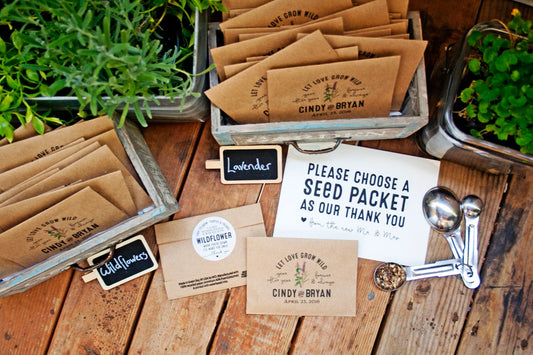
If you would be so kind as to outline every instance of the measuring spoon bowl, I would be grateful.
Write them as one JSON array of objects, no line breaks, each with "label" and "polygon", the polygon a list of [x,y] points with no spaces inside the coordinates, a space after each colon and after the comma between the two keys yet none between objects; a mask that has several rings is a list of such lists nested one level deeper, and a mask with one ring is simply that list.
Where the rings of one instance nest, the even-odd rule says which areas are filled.
[{"label": "measuring spoon bowl", "polygon": [[459,275],[461,272],[461,259],[450,259],[448,260],[438,261],[434,263],[426,264],[415,266],[405,266],[392,262],[383,263],[377,266],[373,276],[374,282],[378,288],[384,291],[396,291],[408,281],[410,281],[434,277],[443,277],[455,275]]},{"label": "measuring spoon bowl", "polygon": [[449,188],[438,186],[427,191],[422,200],[422,209],[426,220],[433,229],[441,233],[449,233],[456,229],[461,223],[463,217],[460,203],[456,196]]},{"label": "measuring spoon bowl", "polygon": [[463,217],[463,213],[460,202],[451,190],[442,186],[436,186],[425,193],[422,202],[422,208],[424,216],[431,228],[443,235],[446,239],[455,258],[462,258],[463,254],[464,244],[460,232],[461,224]]}]

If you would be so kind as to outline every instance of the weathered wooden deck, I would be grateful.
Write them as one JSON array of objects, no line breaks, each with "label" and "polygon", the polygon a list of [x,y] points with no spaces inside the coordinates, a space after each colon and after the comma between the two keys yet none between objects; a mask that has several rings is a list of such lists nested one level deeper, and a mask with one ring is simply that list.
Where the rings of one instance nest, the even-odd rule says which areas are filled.
[{"label": "weathered wooden deck", "polygon": [[[486,202],[480,225],[481,286],[475,290],[466,289],[459,277],[413,281],[394,294],[380,291],[372,284],[372,273],[378,262],[360,259],[358,274],[357,317],[306,317],[245,315],[246,289],[242,287],[169,301],[163,285],[161,269],[111,290],[104,292],[96,282],[84,284],[78,271],[67,271],[25,292],[0,299],[0,354],[82,353],[92,354],[139,353],[147,354],[174,353],[192,354],[215,353],[247,354],[251,353],[274,354],[368,354],[503,354],[532,352],[533,316],[533,210],[531,200],[533,196],[533,176],[492,175],[444,161],[441,166],[440,183],[453,189],[460,197],[470,194],[478,194]],[[143,132],[182,209],[173,217],[176,219],[254,203],[259,197],[261,185],[221,185],[218,172],[204,170],[205,160],[217,157],[218,145],[212,137],[208,123],[153,124]],[[411,0],[410,9],[420,11],[424,38],[430,41],[425,57],[428,78],[447,44],[458,41],[466,29],[479,21],[508,15],[513,7],[519,7],[525,17],[533,18],[533,8],[508,0]],[[268,234],[272,235],[280,185],[266,185],[260,199]],[[404,140],[373,141],[361,142],[365,146],[424,157],[412,137]],[[451,257],[445,240],[432,231],[428,253],[428,262]],[[431,112],[434,108],[440,87],[428,84]],[[153,250],[157,253],[153,227],[143,231]]]}]

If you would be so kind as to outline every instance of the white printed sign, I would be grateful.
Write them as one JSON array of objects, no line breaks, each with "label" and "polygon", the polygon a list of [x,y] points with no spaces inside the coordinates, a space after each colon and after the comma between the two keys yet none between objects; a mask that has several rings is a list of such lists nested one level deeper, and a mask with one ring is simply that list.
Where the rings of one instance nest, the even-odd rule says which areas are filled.
[{"label": "white printed sign", "polygon": [[439,161],[344,144],[341,144],[337,149],[329,153],[311,155],[297,152],[293,147],[289,147],[273,236],[278,237],[340,239],[353,239],[359,241],[359,257],[382,261],[391,261],[406,265],[424,264],[430,228],[422,215],[422,199],[427,190],[437,185],[440,163]]}]

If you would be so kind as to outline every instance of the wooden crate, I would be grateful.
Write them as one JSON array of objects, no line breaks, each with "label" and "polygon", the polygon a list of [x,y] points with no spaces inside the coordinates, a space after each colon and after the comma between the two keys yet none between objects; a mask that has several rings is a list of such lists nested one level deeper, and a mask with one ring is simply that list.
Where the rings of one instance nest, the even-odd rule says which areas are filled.
[{"label": "wooden crate", "polygon": [[[85,240],[75,247],[57,254],[41,262],[0,280],[0,297],[24,291],[68,269],[72,266],[138,232],[165,219],[180,210],[175,197],[145,141],[141,132],[135,124],[127,120],[122,128],[116,130],[122,144],[136,171],[142,185],[154,203],[136,215],[112,227]],[[115,117],[115,122],[118,122],[118,117]]]},{"label": "wooden crate", "polygon": [[[402,110],[397,112],[391,112],[389,117],[383,117],[329,120],[321,120],[248,124],[230,124],[224,113],[216,105],[211,104],[211,129],[214,137],[220,145],[280,144],[294,142],[350,141],[403,138],[412,134],[427,124],[428,120],[428,107],[427,90],[424,59],[422,59],[416,71],[406,96]],[[410,31],[413,39],[423,39],[419,12],[409,12],[408,15]],[[219,29],[217,23],[210,23],[208,31],[208,42],[210,48],[216,48]],[[210,71],[210,82],[211,88],[219,83],[216,71]]]}]

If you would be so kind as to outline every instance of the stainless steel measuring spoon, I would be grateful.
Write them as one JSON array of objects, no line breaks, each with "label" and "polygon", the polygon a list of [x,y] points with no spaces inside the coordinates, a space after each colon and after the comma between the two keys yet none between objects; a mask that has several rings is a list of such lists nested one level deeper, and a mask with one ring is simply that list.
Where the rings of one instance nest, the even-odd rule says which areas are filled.
[{"label": "stainless steel measuring spoon", "polygon": [[450,259],[448,260],[444,260],[433,263],[414,266],[405,266],[392,262],[382,263],[375,269],[373,277],[375,285],[382,290],[387,291],[395,291],[405,284],[406,281],[418,280],[421,279],[435,277],[443,277],[461,274],[461,259]]},{"label": "stainless steel measuring spoon", "polygon": [[479,216],[483,207],[483,202],[478,196],[470,195],[464,198],[461,203],[461,208],[463,212],[465,221],[465,247],[462,262],[465,273],[463,271],[465,283],[469,288],[477,288],[480,284],[480,277],[478,271],[479,254],[478,247],[478,226]]},{"label": "stainless steel measuring spoon", "polygon": [[463,213],[459,201],[453,192],[447,188],[441,186],[437,186],[427,191],[423,198],[422,205],[423,214],[426,220],[432,229],[438,232],[445,237],[448,243],[454,257],[458,259],[463,259],[464,242],[461,236],[461,224],[463,217]]}]

